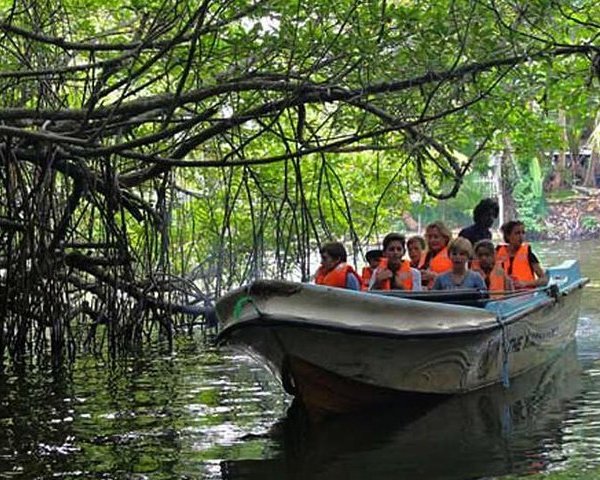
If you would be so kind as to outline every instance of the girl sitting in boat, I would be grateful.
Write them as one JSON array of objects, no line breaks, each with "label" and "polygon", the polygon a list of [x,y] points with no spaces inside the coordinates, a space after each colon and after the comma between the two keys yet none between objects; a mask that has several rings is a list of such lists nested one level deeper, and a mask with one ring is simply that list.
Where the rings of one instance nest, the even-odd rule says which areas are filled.
[{"label": "girl sitting in boat", "polygon": [[421,270],[425,263],[425,259],[426,255],[425,251],[426,247],[426,243],[424,238],[418,235],[416,235],[409,238],[406,244],[411,267]]},{"label": "girl sitting in boat", "polygon": [[361,278],[351,265],[347,265],[347,253],[345,248],[341,242],[330,242],[325,244],[320,248],[321,264],[315,275],[315,282],[316,284],[355,290],[360,290],[361,284]]},{"label": "girl sitting in boat", "polygon": [[524,242],[525,232],[525,228],[523,222],[519,221],[508,221],[500,227],[506,244],[498,246],[496,252],[496,260],[502,264],[504,269],[513,281],[515,289],[528,289],[546,285],[548,282],[548,277],[542,267],[537,257],[532,251],[530,245]]},{"label": "girl sitting in boat", "polygon": [[466,289],[487,290],[486,285],[481,275],[471,270],[467,270],[467,262],[473,255],[473,249],[470,242],[463,237],[458,237],[449,243],[448,250],[452,265],[451,270],[437,276],[433,285],[433,290],[461,290]]},{"label": "girl sitting in boat", "polygon": [[442,221],[437,221],[427,225],[425,236],[427,244],[427,253],[421,274],[422,276],[423,285],[430,288],[434,283],[437,276],[452,269],[453,264],[448,255],[448,245],[451,239],[451,232]]},{"label": "girl sitting in boat", "polygon": [[376,270],[374,272],[369,285],[369,290],[393,290],[397,289],[418,291],[421,290],[421,279],[419,270],[411,268],[409,261],[403,259],[405,252],[405,237],[401,234],[393,232],[386,235],[383,241],[383,255]]},{"label": "girl sitting in boat", "polygon": [[373,273],[376,269],[379,264],[380,260],[383,256],[383,250],[378,249],[367,251],[366,256],[366,260],[368,265],[364,267],[361,273],[362,283],[361,290],[368,290],[371,279]]},{"label": "girl sitting in boat", "polygon": [[511,291],[514,287],[511,279],[504,270],[501,263],[496,261],[495,248],[492,241],[485,239],[477,242],[474,247],[474,252],[475,258],[471,263],[471,269],[481,275],[484,280],[489,292]]}]

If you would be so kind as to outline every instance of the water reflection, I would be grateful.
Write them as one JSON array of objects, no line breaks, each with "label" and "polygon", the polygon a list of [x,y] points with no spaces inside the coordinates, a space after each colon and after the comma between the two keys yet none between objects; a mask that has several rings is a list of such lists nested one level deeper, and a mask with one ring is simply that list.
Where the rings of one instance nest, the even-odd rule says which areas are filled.
[{"label": "water reflection", "polygon": [[548,457],[549,445],[562,443],[565,433],[562,426],[570,414],[570,406],[582,392],[581,371],[574,343],[552,362],[515,380],[509,389],[497,386],[468,395],[451,397],[436,404],[418,404],[355,416],[333,418],[323,423],[313,424],[293,406],[286,417],[271,433],[281,444],[281,455],[271,460],[235,460],[222,463],[223,479],[287,478],[292,479],[350,479],[379,478],[462,479],[486,477],[511,473],[529,473],[545,469],[550,461],[557,461]]},{"label": "water reflection", "polygon": [[286,406],[279,390],[269,383],[259,368],[234,358],[222,357],[206,346],[180,346],[178,355],[163,355],[159,348],[117,364],[107,364],[95,359],[83,359],[72,371],[52,377],[50,369],[29,370],[27,374],[13,372],[0,378],[0,478],[147,478],[220,478],[219,461],[225,458],[253,455],[260,458],[270,456],[268,449],[270,441],[263,436],[277,419],[283,416]]}]

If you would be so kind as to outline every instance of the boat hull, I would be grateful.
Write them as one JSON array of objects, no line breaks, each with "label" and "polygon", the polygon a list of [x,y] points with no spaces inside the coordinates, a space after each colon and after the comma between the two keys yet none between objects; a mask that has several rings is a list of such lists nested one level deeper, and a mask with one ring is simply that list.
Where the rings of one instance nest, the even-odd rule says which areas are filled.
[{"label": "boat hull", "polygon": [[445,395],[435,394],[428,394],[403,391],[372,385],[335,374],[299,358],[290,356],[286,360],[286,372],[289,376],[287,388],[295,395],[314,417],[334,413],[346,413],[361,410],[366,406],[396,403],[406,404],[441,399]]},{"label": "boat hull", "polygon": [[371,408],[364,412],[330,419],[326,422],[315,424],[302,408],[292,405],[283,419],[275,424],[272,430],[274,440],[281,443],[280,454],[265,460],[233,460],[227,467],[232,479],[268,477],[273,478],[364,478],[367,471],[370,478],[411,478],[457,480],[523,475],[546,469],[553,459],[548,456],[548,444],[564,444],[572,433],[565,426],[572,414],[573,400],[581,396],[583,386],[576,348],[574,342],[553,360],[514,379],[509,389],[496,385],[469,393],[435,400],[396,404],[383,408]]}]

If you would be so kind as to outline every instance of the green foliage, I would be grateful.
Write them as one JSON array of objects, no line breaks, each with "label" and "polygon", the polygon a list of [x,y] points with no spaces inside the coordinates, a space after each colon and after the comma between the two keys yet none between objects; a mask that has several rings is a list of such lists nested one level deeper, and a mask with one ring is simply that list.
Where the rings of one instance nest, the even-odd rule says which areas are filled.
[{"label": "green foliage", "polygon": [[574,190],[570,189],[560,189],[551,192],[547,192],[545,195],[546,199],[550,201],[554,200],[558,201],[570,199],[579,195]]},{"label": "green foliage", "polygon": [[523,221],[527,229],[533,232],[541,233],[545,231],[545,226],[543,221],[547,211],[545,199],[543,193],[543,177],[539,162],[536,157],[528,159],[527,170],[521,172],[513,191],[513,197],[516,203],[519,219]]},{"label": "green foliage", "polygon": [[494,197],[494,193],[489,181],[487,173],[488,169],[487,164],[484,169],[482,166],[478,171],[473,171],[465,176],[460,190],[455,197],[443,202],[430,202],[430,205],[425,206],[421,205],[416,205],[412,212],[415,218],[420,212],[423,225],[440,219],[446,223],[450,228],[461,228],[472,223],[473,219],[472,215],[473,209],[482,198]]},{"label": "green foliage", "polygon": [[582,216],[580,220],[580,226],[585,230],[593,232],[600,230],[600,223],[595,217],[591,216]]},{"label": "green foliage", "polygon": [[[580,465],[576,465],[559,471],[552,471],[529,475],[525,478],[529,480],[597,480],[600,476],[600,469],[596,468],[591,468],[584,464]],[[522,475],[506,475],[508,476],[494,477],[495,480],[521,480],[526,477]]]}]

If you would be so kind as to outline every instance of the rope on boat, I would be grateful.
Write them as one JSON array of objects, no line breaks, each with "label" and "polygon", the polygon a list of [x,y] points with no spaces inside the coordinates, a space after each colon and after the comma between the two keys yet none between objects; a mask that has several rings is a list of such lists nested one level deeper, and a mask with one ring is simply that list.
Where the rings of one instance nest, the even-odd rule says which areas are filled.
[{"label": "rope on boat", "polygon": [[[510,346],[507,329],[500,312],[497,312],[496,316],[496,320],[501,329],[502,341],[502,348],[503,354],[501,374],[502,385],[506,388],[510,387],[509,355],[510,351]],[[539,292],[541,293],[545,293],[557,302],[560,294],[559,287],[555,284],[551,284],[531,290],[523,290],[515,292],[505,292],[507,293],[503,298],[503,300],[528,295]]]},{"label": "rope on boat", "polygon": [[509,361],[509,353],[510,345],[508,340],[508,336],[506,326],[502,319],[501,315],[497,313],[496,320],[499,325],[501,329],[502,341],[502,350],[503,354],[502,363],[501,375],[502,385],[506,388],[510,388]]}]

